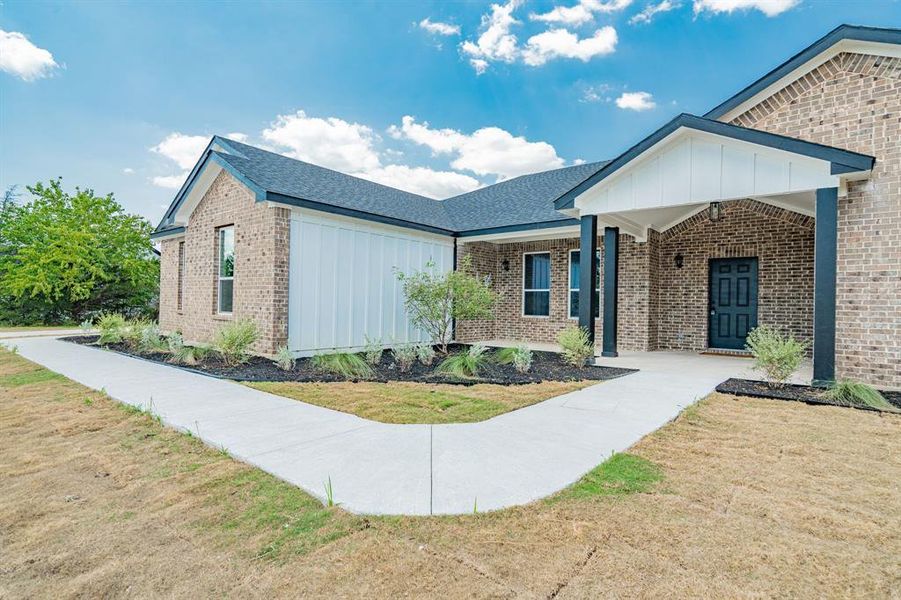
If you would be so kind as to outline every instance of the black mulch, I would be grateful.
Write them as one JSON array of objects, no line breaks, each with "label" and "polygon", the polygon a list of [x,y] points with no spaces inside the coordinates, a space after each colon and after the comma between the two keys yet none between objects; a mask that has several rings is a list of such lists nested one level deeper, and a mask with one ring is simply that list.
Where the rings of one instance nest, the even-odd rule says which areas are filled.
[{"label": "black mulch", "polygon": [[[480,383],[490,383],[508,385],[535,383],[546,381],[608,380],[632,373],[634,369],[588,366],[580,369],[565,363],[557,353],[547,352],[534,352],[531,370],[524,374],[519,373],[510,365],[487,364],[478,378],[458,379],[435,373],[435,368],[442,359],[439,355],[429,367],[417,362],[408,372],[400,372],[395,365],[390,352],[385,351],[379,365],[373,367],[375,376],[367,380],[379,382],[398,381],[468,385]],[[170,355],[163,353],[149,353],[137,352],[124,344],[110,344],[104,348],[120,353],[212,376],[239,381],[277,381],[322,382],[354,381],[341,376],[320,371],[313,366],[308,358],[297,359],[294,369],[290,371],[281,370],[269,359],[253,356],[246,363],[235,366],[226,365],[217,355],[213,355],[202,362],[191,366],[175,365],[169,361]],[[61,339],[78,344],[96,346],[97,336],[74,336]],[[453,345],[449,348],[451,353],[464,350],[467,346]]]},{"label": "black mulch", "polygon": [[[805,385],[787,384],[780,387],[772,387],[764,382],[743,379],[731,378],[716,386],[716,391],[734,395],[804,402],[810,404],[849,407],[849,406],[832,402],[823,396],[823,389]],[[901,392],[887,391],[880,391],[886,400],[896,407],[901,408]],[[852,406],[855,408],[882,412],[878,409],[863,406]]]}]

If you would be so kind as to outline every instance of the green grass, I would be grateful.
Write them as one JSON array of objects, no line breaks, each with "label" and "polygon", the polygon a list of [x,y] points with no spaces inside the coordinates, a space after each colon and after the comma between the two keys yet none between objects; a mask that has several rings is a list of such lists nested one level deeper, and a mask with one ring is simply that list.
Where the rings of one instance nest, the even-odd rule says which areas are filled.
[{"label": "green grass", "polygon": [[888,402],[880,392],[870,385],[850,380],[840,380],[832,385],[823,395],[827,399],[841,405],[857,407],[867,407],[891,411],[897,410],[892,404]]},{"label": "green grass", "polygon": [[74,323],[67,325],[40,325],[18,326],[12,326],[0,325],[0,332],[14,332],[21,331],[44,330],[55,330],[74,329],[79,327],[79,325]]},{"label": "green grass", "polygon": [[0,387],[10,388],[34,384],[63,379],[61,375],[45,369],[36,370],[10,374],[0,376]]},{"label": "green grass", "polygon": [[334,352],[336,353],[321,354],[315,355],[311,360],[311,364],[316,368],[324,372],[342,376],[351,379],[355,378],[364,379],[373,376],[373,369],[360,354],[348,353]]},{"label": "green grass", "polygon": [[658,465],[639,456],[627,453],[616,453],[584,476],[569,488],[554,497],[555,500],[564,499],[579,499],[602,496],[619,496],[650,491],[657,483],[663,480],[663,473]]}]

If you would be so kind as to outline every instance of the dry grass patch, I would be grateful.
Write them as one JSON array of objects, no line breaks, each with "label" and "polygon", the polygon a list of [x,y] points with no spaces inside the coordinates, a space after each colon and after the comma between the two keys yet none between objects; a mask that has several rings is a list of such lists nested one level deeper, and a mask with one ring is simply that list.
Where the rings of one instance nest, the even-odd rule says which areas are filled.
[{"label": "dry grass patch", "polygon": [[406,424],[413,423],[428,424],[477,422],[569,392],[600,383],[599,381],[574,381],[570,382],[546,381],[541,383],[517,385],[478,384],[469,386],[404,382],[377,383],[373,382],[339,383],[249,382],[245,384],[262,391],[349,413],[380,422]]},{"label": "dry grass patch", "polygon": [[299,490],[156,423],[145,414],[126,411],[106,397],[61,378],[11,385],[8,376],[42,371],[19,357],[0,351],[0,555],[0,597],[482,597],[577,598],[630,597],[892,597],[901,585],[901,416],[769,400],[748,400],[715,394],[622,455],[617,455],[553,499],[501,512],[442,518],[363,518],[325,507]]}]

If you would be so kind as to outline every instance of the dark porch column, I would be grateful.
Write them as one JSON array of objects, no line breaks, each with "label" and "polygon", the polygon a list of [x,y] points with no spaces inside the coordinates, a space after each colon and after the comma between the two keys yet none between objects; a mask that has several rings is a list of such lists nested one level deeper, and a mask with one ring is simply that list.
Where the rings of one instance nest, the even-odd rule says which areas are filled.
[{"label": "dark porch column", "polygon": [[597,273],[598,269],[597,258],[597,218],[594,214],[581,217],[580,224],[579,301],[579,311],[578,316],[579,326],[587,330],[590,342],[593,346],[595,339],[595,316],[598,306],[598,295],[593,291],[597,289]]},{"label": "dark porch column", "polygon": [[603,325],[602,329],[603,337],[602,356],[609,357],[617,357],[617,308],[618,286],[618,249],[619,229],[615,227],[604,227],[604,246]]},{"label": "dark porch column", "polygon": [[837,188],[824,188],[816,191],[815,253],[814,276],[814,329],[813,352],[813,384],[823,386],[835,378],[835,331],[836,309],[837,215],[838,192]]}]

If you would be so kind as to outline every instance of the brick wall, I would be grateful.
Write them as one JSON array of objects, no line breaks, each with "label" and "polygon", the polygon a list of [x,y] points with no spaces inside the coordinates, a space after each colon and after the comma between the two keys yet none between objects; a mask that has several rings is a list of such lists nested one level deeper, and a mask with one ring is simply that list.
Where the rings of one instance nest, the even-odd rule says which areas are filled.
[{"label": "brick wall", "polygon": [[[693,216],[659,235],[657,346],[662,349],[685,350],[704,350],[708,345],[709,260],[714,258],[741,257],[758,257],[758,323],[776,326],[803,340],[812,339],[812,325],[814,222],[812,218],[751,200],[721,203],[721,215],[719,221],[711,222],[706,211]],[[683,268],[674,267],[677,253],[683,255]]]},{"label": "brick wall", "polygon": [[[160,324],[165,331],[181,331],[186,339],[193,342],[211,342],[217,330],[232,319],[249,318],[256,322],[261,336],[253,349],[258,353],[271,354],[287,342],[288,270],[290,210],[257,203],[252,193],[229,174],[221,172],[189,219],[184,237],[162,241],[161,273]],[[232,316],[217,315],[217,227],[235,225],[234,305]],[[182,312],[177,311],[178,257],[178,243],[185,241],[186,261]]]},{"label": "brick wall", "polygon": [[901,388],[901,59],[843,53],[739,116],[733,123],[876,156],[876,164],[869,180],[850,183],[847,196],[839,198],[838,243],[836,362],[837,376],[854,378],[882,387]]},{"label": "brick wall", "polygon": [[[554,343],[559,332],[571,324],[577,324],[577,319],[569,319],[569,251],[579,248],[579,240],[574,237],[554,240],[497,244],[483,242],[469,243],[458,241],[458,258],[467,255],[472,257],[474,269],[483,274],[490,274],[499,299],[493,322],[463,322],[458,324],[457,338],[462,341],[498,339],[545,343]],[[636,243],[632,237],[623,235],[620,240],[619,348],[626,350],[649,350],[649,334],[652,302],[649,269],[653,268],[647,243]],[[551,257],[550,313],[548,317],[523,317],[522,293],[523,253],[549,251]],[[601,317],[596,320],[596,342],[600,346],[603,325]],[[603,240],[600,236],[598,243],[603,263]],[[509,260],[509,270],[505,271],[502,264]]]}]

